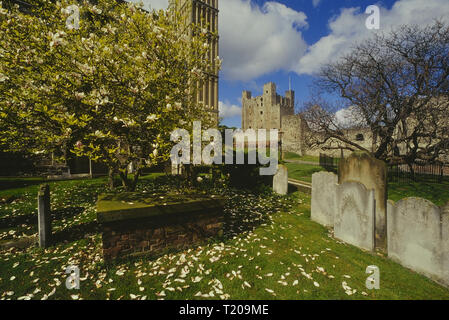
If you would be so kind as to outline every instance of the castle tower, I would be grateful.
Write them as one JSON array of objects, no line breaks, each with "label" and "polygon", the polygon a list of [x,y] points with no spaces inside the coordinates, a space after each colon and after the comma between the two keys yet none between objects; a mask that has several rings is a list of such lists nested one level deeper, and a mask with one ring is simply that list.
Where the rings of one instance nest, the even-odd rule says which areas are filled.
[{"label": "castle tower", "polygon": [[[191,24],[195,24],[207,29],[209,33],[209,46],[210,48],[208,56],[214,68],[205,71],[206,79],[198,84],[197,101],[198,103],[202,103],[212,115],[215,122],[218,126],[218,112],[219,92],[218,81],[219,77],[218,72],[218,66],[215,66],[215,59],[219,54],[218,20],[218,0],[169,0],[169,6],[177,6],[178,11],[185,17],[183,23],[187,29]],[[190,31],[192,34],[193,30]]]},{"label": "castle tower", "polygon": [[282,144],[283,151],[288,151],[295,152],[301,155],[304,153],[303,141],[304,133],[306,129],[306,123],[300,114],[295,114],[294,110],[295,102],[295,92],[291,89],[285,92],[285,96],[278,95],[276,91],[276,84],[272,82],[263,85],[263,92],[261,96],[253,97],[250,91],[242,91],[242,130],[253,129],[264,129],[268,130],[273,129],[278,129],[281,134]]}]

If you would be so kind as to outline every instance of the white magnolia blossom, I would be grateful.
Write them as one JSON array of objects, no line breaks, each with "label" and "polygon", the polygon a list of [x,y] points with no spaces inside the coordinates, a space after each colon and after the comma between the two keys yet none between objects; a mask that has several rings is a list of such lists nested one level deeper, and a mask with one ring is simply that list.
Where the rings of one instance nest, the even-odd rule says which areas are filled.
[{"label": "white magnolia blossom", "polygon": [[86,97],[85,93],[83,92],[76,92],[75,94],[75,98],[78,100],[80,100]]},{"label": "white magnolia blossom", "polygon": [[150,114],[152,115],[148,115],[146,119],[146,122],[151,122],[156,120],[157,119],[157,115],[155,114]]},{"label": "white magnolia blossom", "polygon": [[98,129],[95,133],[95,136],[99,138],[104,138],[106,135],[102,132],[99,130]]},{"label": "white magnolia blossom", "polygon": [[63,31],[59,31],[54,34],[51,31],[50,34],[51,38],[50,45],[51,48],[55,47],[59,45],[64,45],[65,43],[63,38],[62,38],[65,34],[65,32]]},{"label": "white magnolia blossom", "polygon": [[5,75],[0,73],[0,82],[5,82],[3,81],[10,80],[8,79],[10,78]]}]

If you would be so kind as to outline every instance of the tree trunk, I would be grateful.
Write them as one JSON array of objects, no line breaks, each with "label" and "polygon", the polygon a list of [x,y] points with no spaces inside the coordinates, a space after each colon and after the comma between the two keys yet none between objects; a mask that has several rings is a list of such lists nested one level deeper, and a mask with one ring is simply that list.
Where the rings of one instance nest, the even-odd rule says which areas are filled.
[{"label": "tree trunk", "polygon": [[140,168],[136,170],[136,172],[131,180],[128,176],[127,170],[123,171],[120,170],[119,174],[122,182],[122,186],[124,187],[126,191],[131,192],[135,191],[137,184],[139,178],[141,173],[141,169]]},{"label": "tree trunk", "polygon": [[113,190],[115,187],[114,180],[114,176],[115,170],[113,168],[109,168],[108,171],[108,183],[109,189]]}]

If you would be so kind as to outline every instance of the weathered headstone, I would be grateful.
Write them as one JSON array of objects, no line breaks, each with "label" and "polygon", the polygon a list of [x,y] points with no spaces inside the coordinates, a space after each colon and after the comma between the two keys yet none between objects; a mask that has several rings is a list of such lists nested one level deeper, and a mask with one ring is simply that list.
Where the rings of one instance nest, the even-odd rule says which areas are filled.
[{"label": "weathered headstone", "polygon": [[374,158],[365,152],[358,152],[353,154],[349,157],[341,160],[339,166],[339,184],[351,181],[362,183],[368,190],[373,189],[375,192],[375,207],[376,211],[375,224],[375,235],[376,247],[386,250],[387,242],[386,238],[387,234],[386,225],[387,197],[387,169],[386,164],[382,161]]},{"label": "weathered headstone", "polygon": [[278,165],[278,168],[276,173],[273,178],[273,188],[274,192],[275,192],[282,195],[286,195],[288,192],[288,170],[286,166],[282,165]]},{"label": "weathered headstone", "polygon": [[41,185],[38,194],[38,218],[39,240],[39,246],[45,248],[51,245],[51,241],[52,232],[51,223],[51,219],[50,196],[50,189],[48,184],[44,185]]},{"label": "weathered headstone", "polygon": [[374,190],[369,190],[363,185],[357,182],[347,182],[337,186],[336,193],[337,204],[336,213],[334,219],[334,233],[335,237],[357,247],[372,251],[375,246],[375,235],[374,231],[375,213],[375,205]]},{"label": "weathered headstone", "polygon": [[312,175],[312,189],[311,212],[311,219],[325,226],[330,227],[334,227],[334,218],[336,210],[336,191],[338,180],[338,176],[331,172],[317,172]]},{"label": "weathered headstone", "polygon": [[449,205],[444,208],[439,208],[431,202],[427,200],[419,198],[407,198],[394,203],[388,200],[388,217],[387,221],[388,231],[388,256],[402,265],[427,276],[449,287],[449,214],[444,210],[449,209]]}]

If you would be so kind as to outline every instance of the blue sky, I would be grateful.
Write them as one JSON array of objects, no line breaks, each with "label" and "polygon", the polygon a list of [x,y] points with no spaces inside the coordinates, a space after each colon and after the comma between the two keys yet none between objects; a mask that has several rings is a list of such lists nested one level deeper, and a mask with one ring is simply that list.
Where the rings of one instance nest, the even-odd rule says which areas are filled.
[{"label": "blue sky", "polygon": [[[262,93],[263,84],[271,81],[276,83],[279,94],[283,94],[289,88],[289,76],[292,82],[292,88],[296,93],[296,99],[299,106],[310,98],[309,87],[315,77],[316,73],[323,64],[334,61],[349,50],[350,46],[369,37],[375,32],[386,32],[393,27],[405,24],[427,24],[438,18],[448,19],[449,15],[449,0],[282,0],[274,1],[252,0],[219,0],[219,9],[220,57],[224,60],[220,76],[220,106],[221,114],[224,118],[223,125],[241,127],[241,95],[243,90],[249,90],[256,96]],[[377,5],[380,9],[380,30],[370,30],[364,25],[369,15],[364,12],[369,5]],[[145,7],[158,9],[166,7],[168,0],[144,0]]]}]

